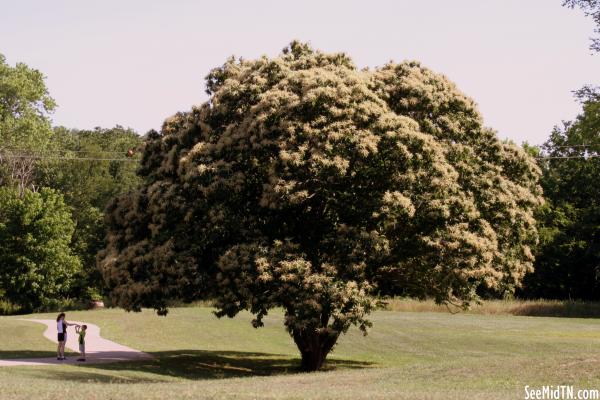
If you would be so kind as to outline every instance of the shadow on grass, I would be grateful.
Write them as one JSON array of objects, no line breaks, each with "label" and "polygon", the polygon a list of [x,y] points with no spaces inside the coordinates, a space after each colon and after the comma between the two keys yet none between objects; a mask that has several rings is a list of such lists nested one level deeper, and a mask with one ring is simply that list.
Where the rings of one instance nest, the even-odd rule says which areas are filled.
[{"label": "shadow on grass", "polygon": [[153,383],[168,382],[169,380],[163,377],[144,376],[134,375],[112,375],[103,371],[97,371],[87,370],[83,368],[75,370],[69,370],[59,367],[55,367],[43,369],[27,367],[20,370],[19,375],[28,377],[32,379],[46,379],[54,381],[69,381],[83,383],[109,383],[120,384],[127,383],[131,384],[136,383]]},{"label": "shadow on grass", "polygon": [[[188,379],[217,379],[254,376],[267,376],[294,373],[299,373],[300,358],[293,358],[284,355],[264,353],[231,351],[179,350],[173,351],[149,353],[155,358],[150,360],[94,365],[94,368],[103,369],[111,371],[135,371]],[[373,365],[372,363],[359,361],[331,359],[327,361],[324,370],[355,368],[365,368]]]},{"label": "shadow on grass", "polygon": [[[79,364],[77,371],[63,369],[59,367],[51,369],[34,369],[27,371],[28,375],[43,378],[86,382],[117,383],[135,383],[168,381],[174,378],[193,380],[282,375],[286,374],[299,373],[300,359],[284,355],[263,353],[228,351],[179,350],[149,353],[155,358],[147,360],[98,364]],[[374,365],[368,362],[347,360],[332,359],[327,361],[324,370],[368,368]]]},{"label": "shadow on grass", "polygon": [[[52,351],[43,351],[21,350],[14,350],[10,351],[0,351],[0,360],[14,360],[21,359],[44,358],[54,358],[57,354],[56,350]],[[78,354],[71,351],[66,351],[65,354],[67,356],[74,356]]]},{"label": "shadow on grass", "polygon": [[561,301],[541,301],[537,302],[533,301],[531,302],[525,302],[521,305],[515,306],[511,313],[514,315],[525,316],[559,317],[568,318],[596,318],[600,317],[600,303],[596,302],[583,302]]}]

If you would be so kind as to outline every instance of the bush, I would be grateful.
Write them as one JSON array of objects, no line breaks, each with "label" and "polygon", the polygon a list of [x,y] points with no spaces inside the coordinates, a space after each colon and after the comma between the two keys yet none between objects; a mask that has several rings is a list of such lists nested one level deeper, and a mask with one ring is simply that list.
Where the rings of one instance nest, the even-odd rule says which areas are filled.
[{"label": "bush", "polygon": [[80,269],[80,261],[72,252],[70,248],[74,227],[69,208],[65,204],[61,195],[54,190],[43,189],[39,192],[26,190],[21,194],[15,188],[0,188],[0,266],[0,290],[4,299],[26,311],[36,310],[57,298],[67,297],[75,276]]},{"label": "bush", "polygon": [[11,315],[18,314],[20,309],[20,307],[6,300],[0,299],[0,315]]}]

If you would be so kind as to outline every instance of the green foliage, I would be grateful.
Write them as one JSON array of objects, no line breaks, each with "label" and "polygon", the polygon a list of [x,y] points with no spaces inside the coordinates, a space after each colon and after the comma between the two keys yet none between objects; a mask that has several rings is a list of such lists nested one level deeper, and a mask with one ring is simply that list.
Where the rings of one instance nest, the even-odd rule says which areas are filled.
[{"label": "green foliage", "polygon": [[50,121],[48,116],[55,108],[54,100],[49,96],[42,73],[19,62],[14,68],[6,64],[4,56],[0,54],[0,185],[14,185],[19,187],[21,191],[33,184],[33,178],[35,167],[35,160],[27,157],[35,150],[42,150],[49,146],[52,136]]},{"label": "green foliage", "polygon": [[14,188],[0,188],[0,288],[5,299],[27,310],[36,309],[52,299],[66,295],[80,266],[78,258],[72,253],[69,247],[74,229],[69,210],[64,203],[61,195],[51,189],[43,189],[38,193],[26,189],[21,197]]},{"label": "green foliage", "polygon": [[55,102],[49,95],[45,86],[43,73],[29,67],[25,64],[19,62],[14,68],[6,64],[4,56],[0,54],[0,142],[4,147],[35,148],[46,146],[51,135],[51,130],[48,115],[55,107]]},{"label": "green foliage", "polygon": [[302,354],[302,368],[317,370],[340,336],[355,324],[366,332],[369,314],[377,305],[371,296],[378,286],[380,291],[433,297],[439,302],[466,304],[477,297],[476,289],[483,285],[498,292],[511,292],[534,261],[531,250],[538,240],[532,210],[541,203],[537,168],[532,158],[514,144],[500,142],[493,131],[484,128],[474,103],[445,78],[413,62],[390,64],[374,71],[359,71],[345,54],[323,54],[295,41],[276,59],[230,60],[207,76],[209,102],[166,120],[161,132],[148,134],[140,171],[145,183],[139,192],[117,199],[109,210],[108,246],[98,257],[116,303],[132,311],[147,305],[165,313],[168,300],[215,297],[219,316],[233,316],[245,309],[255,314],[254,326],[261,326],[263,317],[275,306],[285,310],[285,325]]},{"label": "green foliage", "polygon": [[[542,155],[549,157],[540,162],[543,170],[542,184],[547,204],[538,210],[536,218],[539,222],[540,244],[536,256],[535,272],[526,276],[523,289],[518,292],[519,296],[526,298],[576,299],[600,300],[600,188],[598,184],[600,173],[600,100],[600,88],[588,85],[575,92],[575,96],[583,105],[583,111],[575,121],[564,123],[562,127],[556,127],[543,147]],[[562,5],[572,8],[578,7],[596,23],[595,33],[600,34],[600,0],[564,0]],[[594,51],[600,51],[600,37],[594,37],[590,47]]]},{"label": "green foliage", "polygon": [[55,188],[62,191],[68,204],[77,209],[92,207],[103,210],[112,198],[136,187],[139,183],[139,179],[136,174],[137,163],[116,161],[109,159],[125,159],[128,149],[138,149],[142,143],[142,138],[130,129],[117,126],[109,129],[97,128],[91,131],[81,130],[69,130],[63,127],[58,127],[54,129],[53,149],[60,149],[61,158],[84,158],[93,160],[67,160],[63,159],[46,163],[39,172],[36,181],[41,185]]},{"label": "green foliage", "polygon": [[0,292],[0,315],[11,315],[16,314],[20,311],[20,307],[18,305],[14,304],[13,303],[6,300],[3,300],[3,295],[1,289]]},{"label": "green foliage", "polygon": [[541,162],[543,169],[542,183],[547,201],[547,205],[539,210],[538,215],[541,242],[536,259],[535,273],[526,277],[524,290],[519,294],[524,297],[534,298],[538,297],[547,298],[596,300],[600,299],[600,188],[598,184],[600,175],[600,98],[593,91],[580,92],[584,111],[575,120],[555,129],[550,138],[543,147],[546,159]]},{"label": "green foliage", "polygon": [[141,183],[136,173],[138,162],[109,161],[105,159],[125,159],[128,149],[139,149],[143,139],[132,130],[117,126],[110,129],[97,128],[91,131],[79,130],[71,130],[61,127],[55,128],[52,148],[61,150],[60,154],[61,158],[86,158],[95,160],[48,160],[38,168],[36,179],[38,185],[55,189],[62,193],[66,204],[70,207],[75,227],[71,247],[82,263],[83,267],[80,275],[76,277],[77,283],[73,289],[72,296],[86,298],[90,289],[96,292],[104,287],[100,274],[96,267],[96,254],[103,247],[106,228],[104,221],[104,210],[112,198],[135,189]]},{"label": "green foliage", "polygon": [[523,142],[521,147],[522,147],[524,151],[530,155],[531,157],[538,158],[541,156],[541,149],[540,147],[535,145],[531,145],[526,141],[524,142]]},{"label": "green foliage", "polygon": [[[35,191],[42,187],[52,188],[61,193],[70,213],[69,222],[65,228],[65,235],[72,239],[69,247],[82,263],[84,268],[76,268],[77,274],[69,277],[74,284],[61,286],[61,295],[68,294],[62,290],[69,286],[69,296],[84,298],[93,293],[97,298],[103,286],[100,274],[96,267],[96,254],[103,244],[106,231],[103,210],[112,198],[136,188],[140,181],[135,172],[137,166],[136,157],[131,158],[132,162],[106,161],[102,159],[125,159],[128,149],[139,149],[142,140],[134,131],[117,126],[111,129],[97,128],[91,131],[70,130],[60,127],[53,130],[48,117],[55,105],[44,84],[44,77],[40,72],[20,63],[13,67],[6,64],[4,57],[0,54],[0,187],[16,188],[25,201],[31,200],[31,195],[23,194],[29,189]],[[12,298],[15,303],[38,307],[49,299],[45,293],[37,300],[33,299],[39,289],[34,289],[22,299]],[[16,253],[26,257],[37,257],[26,253],[26,249],[20,248]],[[94,160],[65,160],[65,158],[90,158]],[[15,235],[28,235],[26,230],[21,232],[15,231]],[[54,289],[50,288],[50,293],[59,293]],[[26,240],[26,237],[18,238],[13,240]]]}]

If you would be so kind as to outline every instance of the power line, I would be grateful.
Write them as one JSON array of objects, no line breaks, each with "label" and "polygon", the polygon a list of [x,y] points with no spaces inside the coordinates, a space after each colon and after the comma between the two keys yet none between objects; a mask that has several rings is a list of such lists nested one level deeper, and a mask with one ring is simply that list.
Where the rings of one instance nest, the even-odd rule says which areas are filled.
[{"label": "power line", "polygon": [[[139,160],[135,158],[99,157],[77,157],[59,156],[51,153],[103,153],[108,155],[115,154],[123,155],[126,152],[118,151],[93,151],[81,150],[77,151],[73,150],[61,150],[31,151],[24,149],[19,150],[15,149],[10,149],[20,152],[21,154],[10,153],[2,155],[0,152],[0,157],[7,158],[34,159],[45,160],[43,159],[57,160],[95,161],[112,161],[135,162]],[[536,160],[565,159],[580,159],[599,158],[600,156],[597,154],[591,155],[571,156],[549,156],[535,157]],[[575,145],[573,146],[590,147],[587,145]],[[569,146],[554,146],[557,147],[571,147]],[[0,151],[8,149],[8,148],[0,149]],[[26,152],[29,154],[22,154]]]},{"label": "power line", "polygon": [[536,157],[537,160],[558,159],[580,159],[599,158],[600,156],[600,155],[589,155],[585,156],[556,156],[540,157]]},{"label": "power line", "polygon": [[557,148],[564,148],[581,147],[592,147],[595,145],[590,145],[581,144],[577,145],[554,145],[550,147]]},{"label": "power line", "polygon": [[4,155],[0,157],[15,159],[20,159],[53,160],[63,160],[67,161],[71,160],[86,161],[108,161],[131,162],[137,162],[139,159],[129,158],[114,158],[80,157],[63,157],[47,156],[25,155],[16,155],[12,154],[10,155]]},{"label": "power line", "polygon": [[60,149],[52,150],[48,149],[42,150],[34,150],[23,148],[13,148],[8,147],[4,148],[0,148],[0,151],[21,152],[21,153],[25,152],[38,153],[94,153],[117,154],[122,154],[126,153],[129,148],[122,151],[94,150],[66,150]]}]

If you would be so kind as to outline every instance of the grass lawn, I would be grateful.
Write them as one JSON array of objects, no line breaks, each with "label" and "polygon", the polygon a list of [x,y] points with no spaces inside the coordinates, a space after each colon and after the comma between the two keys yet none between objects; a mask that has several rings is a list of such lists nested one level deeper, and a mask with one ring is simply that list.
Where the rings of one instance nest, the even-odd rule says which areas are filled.
[{"label": "grass lawn", "polygon": [[[292,399],[328,398],[461,399],[523,399],[525,385],[535,388],[545,385],[572,385],[576,388],[600,389],[600,320],[591,319],[531,317],[514,316],[381,311],[373,315],[374,327],[366,338],[355,329],[342,338],[330,357],[324,372],[308,374],[297,372],[298,354],[293,342],[283,328],[281,313],[275,312],[266,319],[264,329],[252,329],[249,314],[243,314],[234,319],[216,319],[209,308],[173,308],[167,317],[159,317],[149,310],[139,313],[110,310],[67,313],[68,319],[87,321],[101,326],[103,337],[154,354],[155,360],[132,363],[68,366],[0,367],[0,399],[60,399],[75,397],[85,399],[139,399],[255,398]],[[54,345],[41,336],[45,326],[21,321],[16,317],[0,317],[0,358],[54,356]],[[54,318],[55,314],[36,314],[34,318]]]}]

